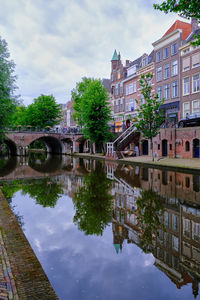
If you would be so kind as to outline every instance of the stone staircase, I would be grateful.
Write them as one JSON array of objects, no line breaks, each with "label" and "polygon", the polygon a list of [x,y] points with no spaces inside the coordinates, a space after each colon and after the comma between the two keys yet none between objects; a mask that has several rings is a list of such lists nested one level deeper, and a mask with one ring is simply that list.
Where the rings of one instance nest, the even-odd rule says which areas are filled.
[{"label": "stone staircase", "polygon": [[137,140],[138,142],[140,134],[134,126],[135,125],[132,125],[118,137],[115,141],[111,143],[107,143],[107,157],[112,159],[120,159],[124,157],[123,152],[126,147],[132,142]]}]

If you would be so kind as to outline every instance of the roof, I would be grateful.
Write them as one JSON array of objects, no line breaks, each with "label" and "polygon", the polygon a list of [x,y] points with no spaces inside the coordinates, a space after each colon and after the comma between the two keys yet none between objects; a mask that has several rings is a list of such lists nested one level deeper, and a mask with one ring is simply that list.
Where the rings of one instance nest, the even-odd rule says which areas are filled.
[{"label": "roof", "polygon": [[190,42],[194,37],[194,35],[199,35],[200,33],[200,28],[197,29],[192,32],[191,33],[188,37],[187,36],[186,42]]},{"label": "roof", "polygon": [[116,50],[115,48],[115,50],[111,61],[115,61],[118,60],[118,56]]},{"label": "roof", "polygon": [[179,21],[181,20],[176,20],[175,22],[168,30],[163,36],[164,37],[176,30],[179,29],[183,30],[182,31],[182,39],[185,40],[191,32],[191,24],[185,22]]}]

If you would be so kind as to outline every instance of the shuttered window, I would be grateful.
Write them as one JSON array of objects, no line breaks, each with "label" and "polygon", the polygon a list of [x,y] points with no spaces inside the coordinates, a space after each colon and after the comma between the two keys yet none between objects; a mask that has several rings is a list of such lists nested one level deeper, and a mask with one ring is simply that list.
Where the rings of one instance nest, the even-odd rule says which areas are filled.
[{"label": "shuttered window", "polygon": [[183,71],[186,71],[190,69],[190,57],[186,57],[188,58],[183,59]]},{"label": "shuttered window", "polygon": [[192,67],[195,68],[193,67],[198,67],[200,64],[200,53],[196,53],[196,54],[192,56]]}]

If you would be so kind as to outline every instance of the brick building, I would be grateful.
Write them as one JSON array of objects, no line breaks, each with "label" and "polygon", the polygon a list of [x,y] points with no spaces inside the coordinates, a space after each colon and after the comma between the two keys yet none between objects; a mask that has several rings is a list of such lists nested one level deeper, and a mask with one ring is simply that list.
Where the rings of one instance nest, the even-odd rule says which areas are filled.
[{"label": "brick building", "polygon": [[[164,98],[164,104],[160,107],[164,110],[165,118],[165,129],[161,129],[158,136],[154,140],[154,148],[157,156],[183,157],[187,158],[200,157],[200,127],[189,127],[182,130],[177,128],[178,122],[188,114],[195,113],[200,113],[200,46],[191,46],[191,41],[195,39],[195,34],[200,34],[200,30],[196,18],[191,18],[191,24],[177,20],[166,32],[161,38],[153,43],[153,51],[148,55],[145,53],[137,59],[132,61],[127,60],[124,66],[121,60],[121,56],[117,54],[116,49],[111,60],[111,92],[113,104],[113,123],[115,128],[115,132],[122,132],[127,128],[134,119],[137,114],[137,104],[135,99],[139,100],[139,104],[144,101],[139,82],[141,75],[150,72],[154,75],[151,82],[153,94],[158,94],[160,100]],[[147,155],[151,154],[150,144],[147,140],[140,144],[140,154]]]}]

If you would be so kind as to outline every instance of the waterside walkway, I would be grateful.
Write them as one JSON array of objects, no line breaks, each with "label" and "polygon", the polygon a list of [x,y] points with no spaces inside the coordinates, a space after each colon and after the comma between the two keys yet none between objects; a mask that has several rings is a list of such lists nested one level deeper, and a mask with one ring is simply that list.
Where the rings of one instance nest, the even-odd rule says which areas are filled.
[{"label": "waterside walkway", "polygon": [[1,191],[0,192],[0,299],[12,299],[16,300],[21,299],[38,299],[42,300],[51,299],[58,299],[51,285],[38,260],[25,236],[8,204]]},{"label": "waterside walkway", "polygon": [[[169,157],[157,159],[156,157],[154,162],[153,162],[151,157],[147,156],[140,156],[136,157],[126,157],[122,159],[118,160],[116,160],[116,162],[125,163],[123,164],[132,163],[138,165],[145,165],[153,167],[165,167],[173,169],[188,170],[186,169],[193,170],[199,170],[200,172],[200,158],[187,159],[177,158],[167,158]],[[78,154],[77,152],[76,156],[88,157],[92,158],[105,159],[106,161],[106,157],[99,154],[92,154],[94,155],[88,154],[83,154],[85,153]]]}]

